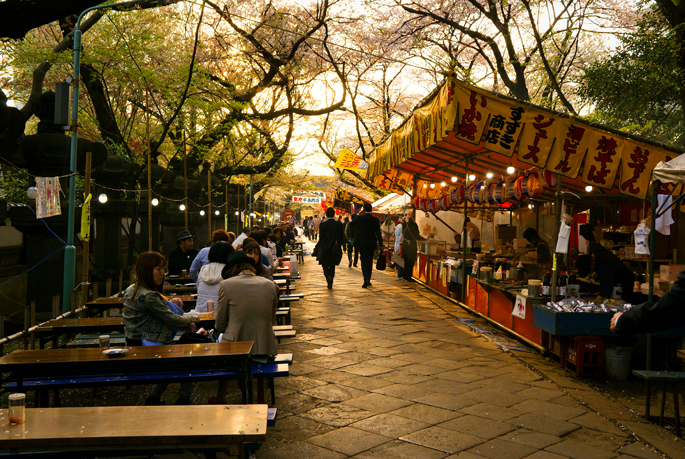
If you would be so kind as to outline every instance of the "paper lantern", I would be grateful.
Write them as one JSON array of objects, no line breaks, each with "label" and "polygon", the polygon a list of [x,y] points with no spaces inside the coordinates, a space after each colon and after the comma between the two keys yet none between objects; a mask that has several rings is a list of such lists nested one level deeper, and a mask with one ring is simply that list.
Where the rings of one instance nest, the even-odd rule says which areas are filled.
[{"label": "paper lantern", "polygon": [[414,196],[412,200],[413,207],[418,209],[419,207],[420,209],[421,200],[420,196]]},{"label": "paper lantern", "polygon": [[429,212],[429,207],[430,201],[426,199],[421,201],[421,209],[425,212]]},{"label": "paper lantern", "polygon": [[439,199],[435,199],[430,201],[430,209],[433,213],[437,212],[441,210],[440,205]]},{"label": "paper lantern", "polygon": [[492,192],[492,197],[495,203],[502,204],[506,201],[508,197],[506,191],[506,187],[505,183],[498,183],[491,188]]},{"label": "paper lantern", "polygon": [[447,210],[449,209],[453,206],[452,195],[450,192],[443,197],[444,201],[445,210]]},{"label": "paper lantern", "polygon": [[557,174],[541,168],[537,168],[537,174],[539,178],[540,183],[542,187],[551,187],[556,186],[557,180]]},{"label": "paper lantern", "polygon": [[495,204],[496,202],[494,195],[494,191],[496,186],[497,186],[497,183],[491,183],[487,186],[486,193],[486,199],[489,204]]},{"label": "paper lantern", "polygon": [[542,192],[543,189],[537,174],[531,174],[521,183],[526,185],[526,189],[524,194],[530,198],[538,197]]},{"label": "paper lantern", "polygon": [[473,202],[477,204],[484,204],[486,201],[486,186],[484,185],[477,185],[473,190]]},{"label": "paper lantern", "polygon": [[457,205],[463,203],[465,198],[465,188],[463,185],[457,187],[453,190],[451,194],[453,205]]}]

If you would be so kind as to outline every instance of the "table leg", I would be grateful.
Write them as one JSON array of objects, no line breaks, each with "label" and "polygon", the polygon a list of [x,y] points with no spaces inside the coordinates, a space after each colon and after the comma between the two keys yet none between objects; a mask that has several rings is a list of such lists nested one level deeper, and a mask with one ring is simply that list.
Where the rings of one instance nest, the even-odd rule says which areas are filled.
[{"label": "table leg", "polygon": [[676,435],[680,438],[680,422],[679,403],[678,386],[677,381],[673,380],[672,383],[673,398],[674,408],[675,421]]},{"label": "table leg", "polygon": [[651,393],[651,388],[650,381],[647,380],[645,386],[646,384],[645,409],[645,417],[648,421],[650,417]]},{"label": "table leg", "polygon": [[663,388],[661,403],[660,414],[660,421],[658,425],[663,426],[664,415],[667,387],[667,383],[668,382],[664,381]]}]

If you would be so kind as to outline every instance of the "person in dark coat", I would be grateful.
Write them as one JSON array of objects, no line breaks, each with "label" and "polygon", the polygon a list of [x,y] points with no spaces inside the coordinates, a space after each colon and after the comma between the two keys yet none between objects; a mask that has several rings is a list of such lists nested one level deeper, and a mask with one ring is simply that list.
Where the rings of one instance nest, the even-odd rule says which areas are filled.
[{"label": "person in dark coat", "polygon": [[189,271],[194,260],[199,251],[193,248],[194,242],[192,234],[189,231],[185,230],[178,233],[177,238],[177,247],[170,252],[168,259],[168,274],[173,275],[180,275],[183,270]]},{"label": "person in dark coat", "polygon": [[405,264],[403,274],[403,279],[406,281],[412,281],[413,269],[416,262],[418,249],[417,241],[424,240],[424,239],[420,234],[418,226],[414,220],[414,213],[410,211],[407,215],[406,221],[403,227],[403,240],[401,248],[401,255],[403,258]]},{"label": "person in dark coat", "polygon": [[611,331],[620,335],[630,335],[640,333],[654,333],[678,327],[685,323],[685,271],[681,271],[676,281],[666,293],[656,302],[648,302],[632,308],[624,313],[616,312],[611,321]]},{"label": "person in dark coat", "polygon": [[348,246],[347,251],[348,255],[349,267],[356,267],[359,259],[359,252],[357,248],[354,248],[354,264],[353,261],[353,251],[354,241],[356,234],[356,227],[354,223],[357,217],[357,214],[353,214],[351,217],[351,221],[345,226],[345,235],[348,242]]},{"label": "person in dark coat", "polygon": [[317,244],[317,259],[322,268],[327,281],[327,285],[328,289],[332,289],[333,281],[335,274],[335,266],[339,265],[342,258],[342,247],[345,243],[344,228],[343,224],[335,219],[335,208],[329,207],[326,211],[326,220],[321,223],[319,227],[319,241]]},{"label": "person in dark coat", "polygon": [[359,250],[361,261],[361,267],[364,279],[363,288],[371,286],[370,280],[373,268],[373,256],[377,247],[383,248],[383,243],[379,220],[371,214],[373,206],[369,203],[364,203],[363,208],[363,214],[359,215],[351,224],[356,228],[354,247]]}]

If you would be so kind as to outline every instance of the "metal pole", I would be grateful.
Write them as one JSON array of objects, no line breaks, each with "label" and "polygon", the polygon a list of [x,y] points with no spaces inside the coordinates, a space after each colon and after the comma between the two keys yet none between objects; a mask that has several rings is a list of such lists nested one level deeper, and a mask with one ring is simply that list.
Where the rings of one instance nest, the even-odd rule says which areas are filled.
[{"label": "metal pole", "polygon": [[[463,253],[462,260],[463,258],[462,273],[462,303],[466,304],[466,298],[468,286],[467,282],[466,269],[467,265],[466,260],[467,247],[466,234],[466,227],[465,222],[462,231],[462,245]],[[464,222],[467,216],[468,204],[468,199],[466,198],[467,188],[468,170],[469,162],[466,158],[465,164],[464,187]]]},{"label": "metal pole", "polygon": [[146,126],[147,148],[148,188],[148,194],[147,192],[148,201],[148,251],[152,251],[152,190],[151,167],[151,153],[150,130],[149,103],[149,88],[146,86]]},{"label": "metal pole", "polygon": [[[83,254],[82,271],[83,269],[82,278],[82,299],[84,299],[83,304],[87,303],[88,297],[89,263],[89,240],[83,240]],[[91,170],[92,166],[92,153],[87,151],[86,158],[85,180],[84,189],[84,193],[86,198],[90,193]]]},{"label": "metal pole", "polygon": [[248,208],[248,214],[250,217],[250,227],[253,226],[254,222],[253,222],[251,214],[252,214],[252,202],[253,180],[253,176],[251,173],[250,178],[249,201]]},{"label": "metal pole", "polygon": [[208,224],[208,239],[211,243],[212,235],[211,237],[212,231],[212,202],[211,179],[211,170],[208,164],[207,169],[207,177],[208,183],[207,181],[208,204],[207,218]]},{"label": "metal pole", "polygon": [[552,259],[553,267],[551,293],[551,300],[556,301],[556,295],[558,275],[558,267],[556,261],[556,248],[561,216],[561,205],[563,194],[561,191],[561,186],[562,176],[557,173],[557,182],[555,198],[555,207],[556,229],[553,240],[553,244],[554,250],[552,251],[553,261]]},{"label": "metal pole", "polygon": [[225,186],[225,209],[224,224],[224,228],[227,232],[228,230],[229,207],[228,202],[228,181]]},{"label": "metal pole", "polygon": [[[188,184],[187,179],[188,181],[187,172],[187,138],[184,144],[184,217],[185,225],[184,229],[188,231]],[[185,138],[185,133],[184,136]]]},{"label": "metal pole", "polygon": [[[655,228],[657,208],[657,192],[661,184],[659,180],[654,180],[652,184],[651,197],[651,210],[650,255],[648,279],[649,284],[648,297],[648,302],[653,302],[654,292],[654,259],[655,241],[656,235]],[[651,333],[647,334],[646,351],[646,370],[651,370],[652,338]]]}]

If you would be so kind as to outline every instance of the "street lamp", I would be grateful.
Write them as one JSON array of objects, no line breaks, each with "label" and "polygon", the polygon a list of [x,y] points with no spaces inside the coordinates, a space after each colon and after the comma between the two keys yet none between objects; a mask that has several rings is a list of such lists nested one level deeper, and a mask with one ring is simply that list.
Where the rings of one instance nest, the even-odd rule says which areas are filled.
[{"label": "street lamp", "polygon": [[70,174],[68,185],[69,189],[67,242],[64,255],[64,271],[62,301],[62,308],[64,312],[71,309],[71,293],[74,289],[75,279],[75,259],[76,251],[74,245],[75,207],[75,180],[77,156],[78,134],[78,114],[79,92],[80,64],[81,40],[81,22],[85,14],[100,9],[118,9],[122,7],[138,6],[144,8],[149,8],[167,5],[181,0],[134,0],[94,6],[86,9],[79,15],[74,27],[73,38],[74,59],[72,85],[72,119],[70,129],[71,134],[70,153]]}]

